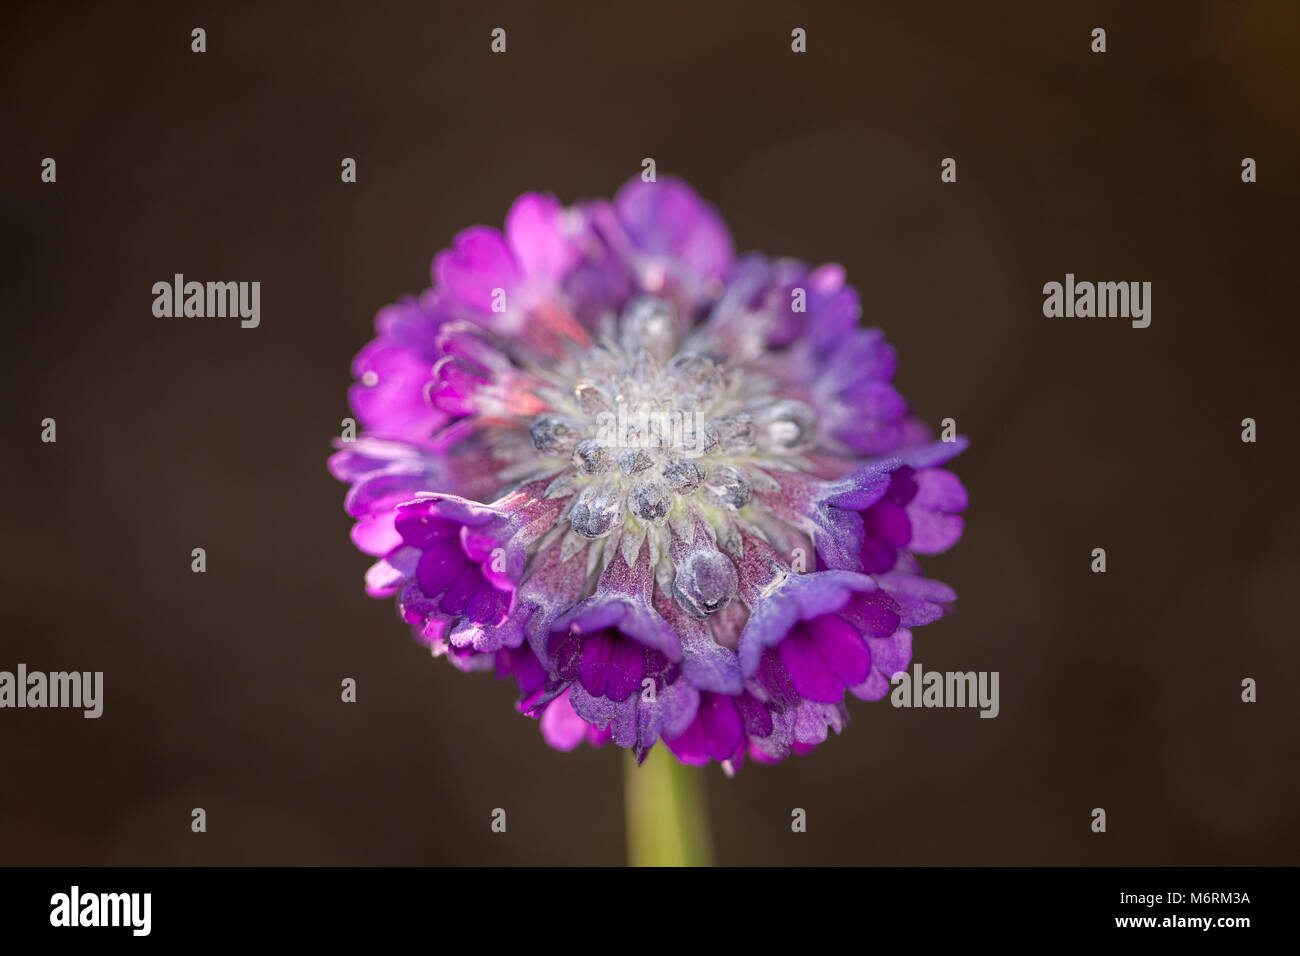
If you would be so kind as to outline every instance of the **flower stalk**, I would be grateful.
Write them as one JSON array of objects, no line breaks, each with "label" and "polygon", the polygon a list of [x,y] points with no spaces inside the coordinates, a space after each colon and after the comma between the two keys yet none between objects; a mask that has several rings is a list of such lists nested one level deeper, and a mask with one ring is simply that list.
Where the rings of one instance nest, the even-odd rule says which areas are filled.
[{"label": "flower stalk", "polygon": [[662,747],[651,748],[644,763],[638,766],[633,751],[627,751],[625,758],[625,803],[629,866],[711,866],[712,858],[707,814],[703,800],[703,788],[699,769],[682,764]]}]

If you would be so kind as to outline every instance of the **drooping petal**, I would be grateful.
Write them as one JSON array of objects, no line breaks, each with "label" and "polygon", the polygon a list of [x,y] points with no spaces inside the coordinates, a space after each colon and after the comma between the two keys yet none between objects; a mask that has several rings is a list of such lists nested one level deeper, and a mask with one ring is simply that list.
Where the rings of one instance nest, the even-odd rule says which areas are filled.
[{"label": "drooping petal", "polygon": [[840,611],[848,604],[853,594],[876,589],[877,585],[870,577],[853,572],[827,571],[788,575],[754,608],[740,640],[739,655],[743,672],[747,677],[757,671],[761,654],[764,648],[777,646],[794,627],[796,623]]},{"label": "drooping petal", "polygon": [[699,703],[694,719],[683,733],[675,737],[665,737],[665,744],[684,764],[702,765],[708,763],[710,759],[721,762],[736,757],[744,739],[744,725],[734,697],[705,691],[699,695]]}]

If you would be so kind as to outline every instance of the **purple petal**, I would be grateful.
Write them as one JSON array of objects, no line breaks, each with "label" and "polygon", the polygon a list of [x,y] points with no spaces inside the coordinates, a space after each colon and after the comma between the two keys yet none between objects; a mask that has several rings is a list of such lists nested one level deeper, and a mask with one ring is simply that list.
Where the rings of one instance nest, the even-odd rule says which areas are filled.
[{"label": "purple petal", "polygon": [[789,575],[782,584],[754,607],[740,639],[739,654],[743,673],[748,677],[757,671],[763,648],[776,646],[790,631],[797,621],[810,619],[838,611],[846,605],[853,593],[874,590],[877,584],[870,577],[852,572],[832,570]]},{"label": "purple petal", "polygon": [[871,654],[871,673],[865,681],[850,688],[850,692],[860,699],[877,700],[888,694],[894,674],[906,671],[912,660],[912,636],[910,630],[902,628],[886,638],[867,637],[866,641]]},{"label": "purple petal", "polygon": [[967,493],[955,475],[945,470],[930,468],[916,472],[917,493],[907,509],[912,529],[910,549],[921,554],[938,554],[948,549],[959,540],[965,523],[959,515],[967,506]]},{"label": "purple petal", "polygon": [[721,761],[732,759],[743,741],[743,723],[733,697],[703,691],[700,697],[695,719],[684,732],[676,737],[665,737],[665,742],[669,748],[684,764],[701,765],[708,763],[710,759]]},{"label": "purple petal", "polygon": [[829,702],[841,701],[846,687],[864,681],[870,673],[871,657],[863,636],[844,619],[834,615],[827,615],[797,627],[779,645],[778,650],[783,664],[800,695],[810,700]]},{"label": "purple petal", "polygon": [[665,176],[650,184],[635,178],[624,185],[615,197],[614,204],[620,224],[632,241],[643,253],[671,264],[684,267],[697,279],[720,278],[730,266],[734,253],[730,235],[725,224],[714,208],[702,200],[689,185],[676,178]]},{"label": "purple petal", "polygon": [[614,701],[623,701],[630,695],[641,690],[641,682],[645,672],[645,648],[613,631],[603,631],[585,636],[582,642],[582,653],[579,671],[579,679],[583,687],[594,697],[606,697]]}]

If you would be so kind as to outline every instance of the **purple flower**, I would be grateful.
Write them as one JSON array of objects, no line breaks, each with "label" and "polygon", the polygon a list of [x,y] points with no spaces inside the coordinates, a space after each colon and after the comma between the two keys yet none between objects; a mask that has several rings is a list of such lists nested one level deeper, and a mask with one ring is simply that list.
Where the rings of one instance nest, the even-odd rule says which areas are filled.
[{"label": "purple flower", "polygon": [[355,441],[338,441],[330,470],[350,487],[346,502],[357,546],[378,559],[365,578],[368,594],[393,599],[417,638],[459,668],[516,680],[520,712],[539,720],[545,740],[560,750],[611,741],[642,756],[660,741],[685,764],[719,763],[731,773],[748,757],[768,764],[811,749],[848,723],[847,696],[876,701],[911,662],[913,631],[945,614],[957,596],[947,585],[923,576],[916,557],[948,550],[962,535],[966,490],[946,465],[966,440],[936,442],[892,384],[897,357],[879,330],[859,327],[860,304],[841,267],[748,255],[737,260],[724,220],[683,181],[628,182],[611,202],[591,199],[565,209],[551,196],[525,194],[509,210],[504,230],[468,228],[433,260],[434,287],[379,311],[374,339],[356,356],[350,400],[364,431]]}]

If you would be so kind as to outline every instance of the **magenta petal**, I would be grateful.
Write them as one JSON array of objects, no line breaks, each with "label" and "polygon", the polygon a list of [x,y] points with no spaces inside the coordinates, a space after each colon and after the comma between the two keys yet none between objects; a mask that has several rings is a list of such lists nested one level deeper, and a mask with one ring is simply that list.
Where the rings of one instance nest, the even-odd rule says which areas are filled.
[{"label": "magenta petal", "polygon": [[354,483],[345,498],[345,510],[354,517],[363,517],[382,511],[389,511],[399,504],[415,497],[427,484],[430,479],[429,473],[414,463],[401,462],[369,474]]},{"label": "magenta petal", "polygon": [[387,597],[396,593],[399,588],[409,580],[414,572],[419,553],[415,548],[399,548],[379,561],[369,569],[366,575],[366,592],[373,597]]},{"label": "magenta petal", "polygon": [[432,514],[427,503],[429,499],[420,499],[405,506],[399,507],[395,517],[395,528],[407,543],[413,547],[428,548],[436,542],[454,541],[460,530],[460,526],[453,522]]},{"label": "magenta petal", "polygon": [[386,554],[404,542],[394,527],[394,515],[390,512],[384,512],[379,514],[359,519],[353,527],[351,537],[357,548],[367,554],[376,555]]},{"label": "magenta petal", "polygon": [[455,237],[452,249],[443,251],[435,258],[433,270],[435,278],[458,301],[481,312],[490,312],[493,304],[493,289],[503,288],[508,294],[517,287],[520,277],[519,267],[503,236],[496,229],[480,226],[465,230]]},{"label": "magenta petal", "polygon": [[571,751],[586,739],[591,728],[573,709],[567,692],[548,703],[541,716],[540,726],[544,738],[551,747],[562,751]]},{"label": "magenta petal", "polygon": [[515,202],[506,219],[506,234],[511,248],[525,275],[543,277],[557,283],[573,266],[579,257],[579,251],[575,244],[565,236],[563,225],[564,212],[560,204],[553,196],[529,193],[522,196]]}]

